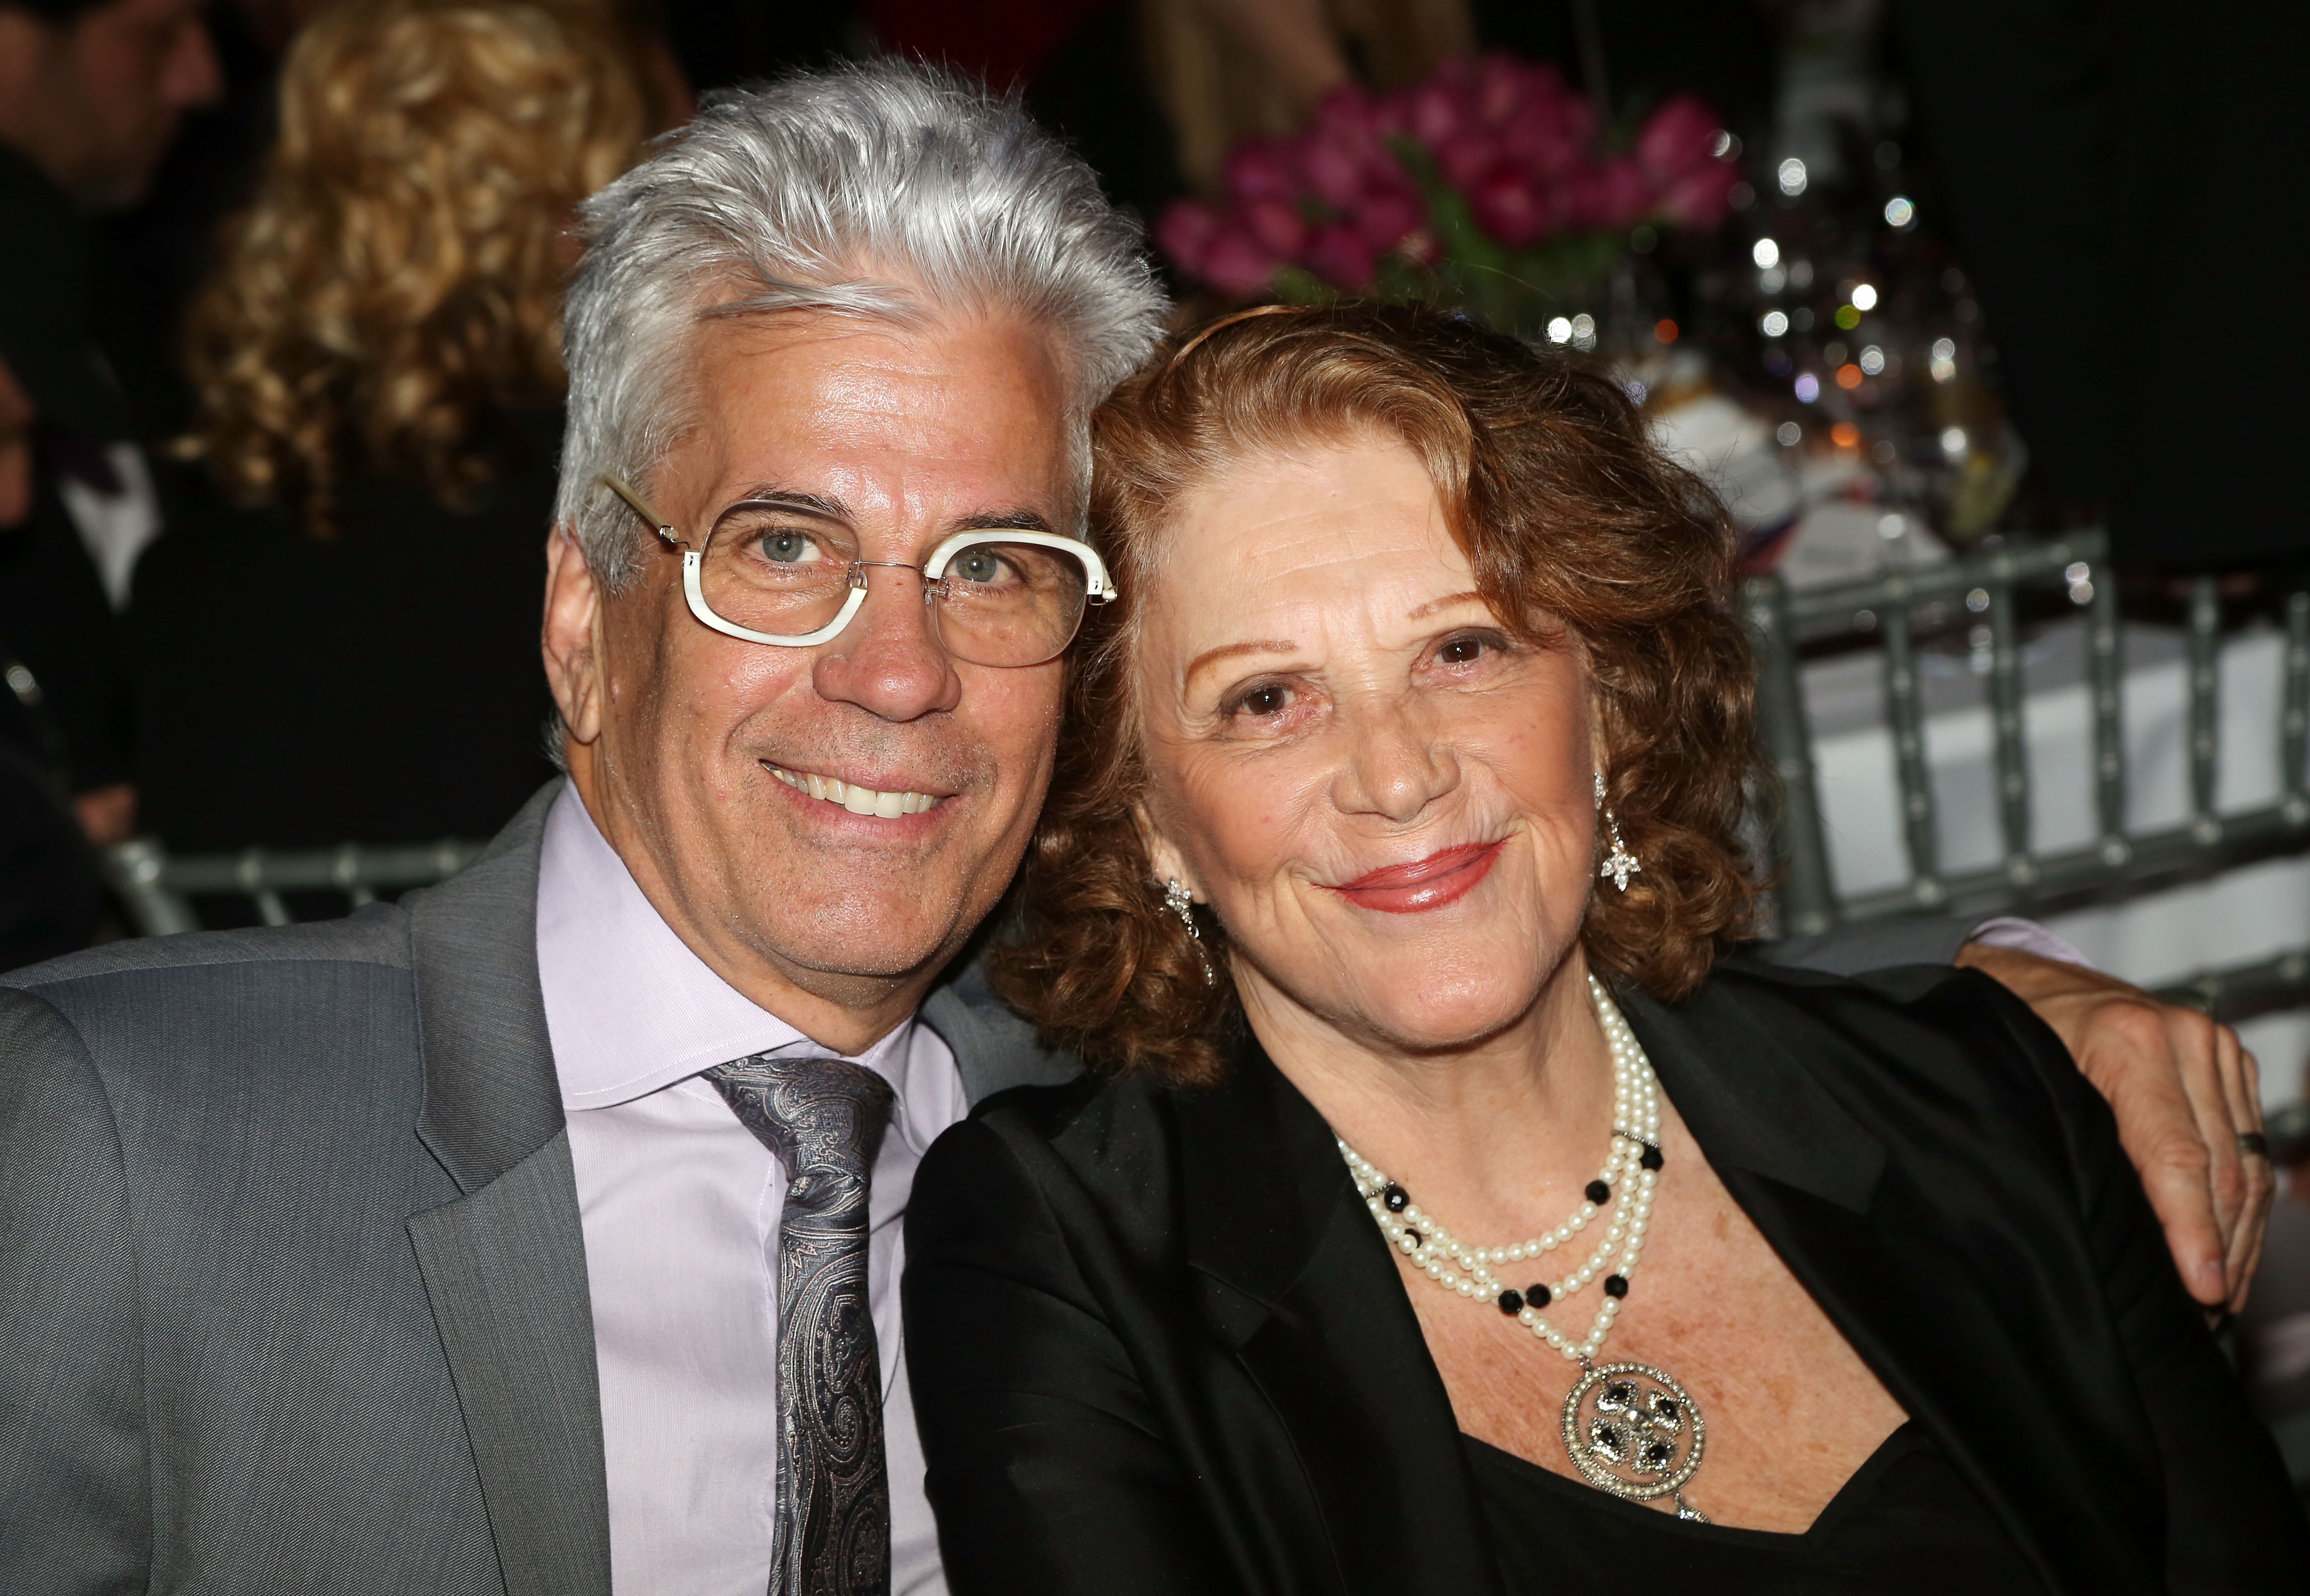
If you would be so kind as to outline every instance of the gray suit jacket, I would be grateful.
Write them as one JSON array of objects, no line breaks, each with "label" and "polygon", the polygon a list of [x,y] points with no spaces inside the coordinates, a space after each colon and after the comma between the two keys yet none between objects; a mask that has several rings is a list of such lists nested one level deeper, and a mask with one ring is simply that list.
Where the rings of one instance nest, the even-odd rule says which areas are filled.
[{"label": "gray suit jacket", "polygon": [[[535,960],[534,906],[543,819],[560,783],[543,790],[473,867],[445,885],[339,922],[121,943],[0,977],[0,1591],[70,1594],[108,1591],[605,1593],[610,1588],[606,1488],[583,1236]],[[1077,1064],[1045,1051],[967,967],[927,999],[923,1016],[951,1046],[973,1101],[1012,1085],[1064,1081]]]}]

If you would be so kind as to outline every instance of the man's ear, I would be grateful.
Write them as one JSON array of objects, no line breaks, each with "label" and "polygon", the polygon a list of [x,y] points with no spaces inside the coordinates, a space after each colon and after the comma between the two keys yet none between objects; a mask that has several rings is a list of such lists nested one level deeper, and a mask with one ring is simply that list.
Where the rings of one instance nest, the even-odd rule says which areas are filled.
[{"label": "man's ear", "polygon": [[547,578],[542,644],[546,672],[569,737],[579,744],[592,744],[601,735],[604,691],[600,677],[599,625],[603,594],[569,527],[558,525],[549,534],[546,550]]}]

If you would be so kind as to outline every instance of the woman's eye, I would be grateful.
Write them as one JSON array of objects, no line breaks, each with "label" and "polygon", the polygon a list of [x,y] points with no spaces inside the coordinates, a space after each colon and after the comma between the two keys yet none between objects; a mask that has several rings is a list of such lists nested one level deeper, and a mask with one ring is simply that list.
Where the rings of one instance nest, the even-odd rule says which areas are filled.
[{"label": "woman's eye", "polygon": [[1279,714],[1290,707],[1290,698],[1289,690],[1279,684],[1264,684],[1249,690],[1238,698],[1234,706],[1235,714],[1263,718]]},{"label": "woman's eye", "polygon": [[1499,645],[1497,638],[1480,633],[1457,636],[1446,639],[1437,646],[1435,656],[1437,663],[1448,666],[1463,666],[1476,663],[1488,654],[1498,652]]}]

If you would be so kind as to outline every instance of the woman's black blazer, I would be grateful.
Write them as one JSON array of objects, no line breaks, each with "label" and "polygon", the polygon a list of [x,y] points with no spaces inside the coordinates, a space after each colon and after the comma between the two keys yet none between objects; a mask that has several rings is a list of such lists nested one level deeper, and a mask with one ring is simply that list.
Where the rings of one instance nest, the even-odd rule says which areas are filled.
[{"label": "woman's black blazer", "polygon": [[[906,1348],[949,1581],[958,1596],[1238,1592],[1498,1593],[1501,1585],[1452,1410],[1397,1271],[1317,1113],[1253,1045],[1221,1086],[1191,1092],[1138,1079],[1004,1093],[937,1141],[918,1173],[907,1219]],[[1863,983],[1743,964],[1724,967],[1688,1002],[1622,1002],[1666,1091],[1733,1197],[1891,1392],[1961,1471],[2054,1592],[2256,1592],[2304,1589],[2310,1538],[2279,1462],[2180,1283],[2108,1113],[2049,1029],[1977,973],[1904,969]]]}]

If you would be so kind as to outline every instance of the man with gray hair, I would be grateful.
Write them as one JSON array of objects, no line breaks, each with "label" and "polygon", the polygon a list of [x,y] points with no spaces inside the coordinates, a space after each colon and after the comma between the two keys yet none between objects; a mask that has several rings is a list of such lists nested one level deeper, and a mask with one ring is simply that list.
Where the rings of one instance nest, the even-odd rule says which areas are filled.
[{"label": "man with gray hair", "polygon": [[943,1589],[899,1340],[899,1219],[929,1141],[994,1089],[1072,1073],[988,1000],[960,954],[1002,896],[1033,827],[1052,767],[1068,646],[1086,606],[1112,594],[1082,530],[1090,409],[1152,346],[1162,306],[1132,224],[1104,204],[1092,175],[1008,105],[927,70],[886,63],[726,99],[586,208],[592,240],[567,308],[570,416],[543,628],[567,767],[472,868],[440,888],[331,924],[124,944],[16,974],[0,999],[0,1589],[878,1594]]},{"label": "man with gray hair", "polygon": [[792,1593],[942,1589],[898,1338],[900,1221],[916,1160],[986,1091],[1057,1070],[968,983],[934,984],[1003,893],[1030,833],[1051,770],[1068,641],[1107,580],[1081,533],[1090,410],[1153,346],[1164,305],[1131,221],[1106,204],[1092,173],[1008,103],[930,71],[885,63],[728,98],[586,207],[591,240],[565,314],[570,412],[543,639],[569,768],[455,881],[339,923],[126,944],[15,975],[0,1002],[0,1589]]}]

